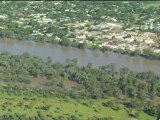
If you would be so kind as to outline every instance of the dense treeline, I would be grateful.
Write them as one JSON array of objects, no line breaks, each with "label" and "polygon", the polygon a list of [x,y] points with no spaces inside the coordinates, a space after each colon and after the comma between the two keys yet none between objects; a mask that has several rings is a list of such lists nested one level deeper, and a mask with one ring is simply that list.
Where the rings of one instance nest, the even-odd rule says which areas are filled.
[{"label": "dense treeline", "polygon": [[[44,89],[40,90],[36,88],[37,90],[30,91],[38,95],[46,97],[47,96],[52,96],[55,91],[61,91],[60,97],[67,95],[71,97],[76,99],[81,98],[90,98],[95,99],[100,98],[115,97],[121,101],[126,107],[140,109],[151,115],[156,115],[159,113],[158,104],[155,100],[160,98],[160,77],[151,72],[152,71],[147,72],[137,73],[130,70],[126,68],[122,68],[118,71],[115,70],[114,65],[111,64],[97,68],[93,68],[91,63],[84,67],[77,67],[78,60],[75,59],[71,60],[67,59],[65,64],[58,63],[52,64],[52,60],[49,56],[46,63],[40,57],[30,55],[29,53],[25,53],[21,55],[12,55],[8,53],[0,53],[0,76],[2,81],[6,83],[11,83],[32,84],[33,78],[38,77],[46,77],[48,82],[46,85],[50,87],[48,92]],[[23,91],[28,91],[28,89],[22,90],[17,85],[10,90],[11,86],[7,86],[9,87],[1,88],[1,92],[7,92],[8,94],[23,95],[23,94],[27,95],[27,92],[23,93]],[[66,89],[64,82],[69,80],[73,81],[79,84],[77,86],[70,89]]]}]

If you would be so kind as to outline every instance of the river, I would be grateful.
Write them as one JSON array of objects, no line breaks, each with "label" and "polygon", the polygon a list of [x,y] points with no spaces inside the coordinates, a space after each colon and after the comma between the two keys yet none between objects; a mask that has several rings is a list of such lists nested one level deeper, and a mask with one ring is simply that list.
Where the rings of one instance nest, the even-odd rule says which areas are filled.
[{"label": "river", "polygon": [[8,51],[9,52],[13,54],[21,54],[25,52],[28,52],[32,54],[32,55],[36,55],[39,56],[45,60],[46,60],[48,56],[51,56],[53,60],[53,63],[57,62],[61,62],[64,63],[67,58],[71,59],[75,58],[78,59],[78,63],[80,66],[84,66],[91,62],[95,68],[96,67],[106,65],[112,63],[115,65],[116,69],[123,68],[121,67],[126,67],[130,69],[138,72],[147,71],[151,70],[152,71],[155,73],[160,75],[160,61],[156,60],[152,60],[137,56],[132,57],[127,55],[117,54],[119,53],[107,52],[104,53],[100,51],[94,51],[87,49],[80,49],[72,47],[67,47],[61,46],[57,44],[40,43],[31,41],[21,41],[4,39],[0,39],[0,52]]}]

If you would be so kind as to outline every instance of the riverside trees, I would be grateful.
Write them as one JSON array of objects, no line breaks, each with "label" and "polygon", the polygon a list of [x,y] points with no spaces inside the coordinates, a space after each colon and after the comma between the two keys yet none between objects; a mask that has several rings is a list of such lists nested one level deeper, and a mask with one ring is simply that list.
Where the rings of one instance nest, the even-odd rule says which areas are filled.
[{"label": "riverside trees", "polygon": [[[94,99],[101,98],[114,97],[118,99],[120,98],[124,103],[126,98],[129,103],[130,99],[134,99],[139,101],[144,105],[149,101],[153,101],[160,96],[159,94],[160,88],[159,89],[160,83],[160,76],[156,75],[151,72],[147,72],[137,73],[130,70],[126,68],[122,68],[117,71],[114,69],[114,65],[108,65],[97,68],[93,68],[91,63],[84,67],[78,67],[77,63],[79,62],[75,59],[71,60],[67,59],[65,64],[58,63],[52,64],[50,58],[48,58],[48,62],[43,61],[40,57],[30,55],[29,53],[25,53],[21,55],[12,55],[8,53],[0,53],[0,75],[1,81],[8,83],[14,83],[27,84],[32,84],[33,78],[38,77],[46,77],[47,79],[46,84],[50,85],[50,91],[56,91],[60,89],[64,92],[58,93],[60,94],[64,93],[69,95],[74,98],[82,98],[87,97]],[[64,82],[70,80],[78,83],[76,87],[70,90],[66,90]],[[51,95],[40,90],[38,94],[43,94],[43,96]],[[151,106],[149,109],[145,108],[144,111],[147,112],[152,108],[157,109],[157,108]],[[21,93],[17,87],[15,90],[16,94],[20,94]],[[5,88],[9,93],[14,91],[9,90],[9,86]],[[135,101],[132,106],[136,108],[137,106]],[[158,111],[151,114],[153,115],[157,115]],[[158,103],[153,103],[153,105],[158,105]]]}]

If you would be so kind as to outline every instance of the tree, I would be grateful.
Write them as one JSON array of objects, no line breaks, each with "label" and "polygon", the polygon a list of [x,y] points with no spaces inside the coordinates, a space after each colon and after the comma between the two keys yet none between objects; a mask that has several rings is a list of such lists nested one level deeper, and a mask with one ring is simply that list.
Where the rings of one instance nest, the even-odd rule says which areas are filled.
[{"label": "tree", "polygon": [[91,36],[92,37],[87,37],[87,38],[89,41],[94,42],[96,40],[95,37]]},{"label": "tree", "polygon": [[47,59],[47,64],[51,65],[50,64],[52,63],[52,59],[51,56],[48,56]]}]

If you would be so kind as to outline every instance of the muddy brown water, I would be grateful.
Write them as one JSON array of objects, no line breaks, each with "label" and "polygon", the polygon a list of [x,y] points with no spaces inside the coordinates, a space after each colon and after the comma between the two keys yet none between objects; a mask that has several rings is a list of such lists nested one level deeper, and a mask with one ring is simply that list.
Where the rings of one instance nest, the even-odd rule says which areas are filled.
[{"label": "muddy brown water", "polygon": [[78,65],[83,66],[87,65],[88,63],[92,63],[94,67],[96,67],[106,65],[112,63],[115,65],[116,69],[123,68],[121,67],[126,67],[132,70],[139,72],[152,70],[153,72],[160,75],[160,61],[158,60],[152,60],[141,57],[132,57],[127,55],[117,54],[119,53],[107,52],[103,53],[100,51],[94,51],[87,49],[80,49],[72,47],[67,47],[61,46],[57,44],[40,43],[31,41],[21,41],[4,39],[0,39],[0,52],[8,51],[9,52],[13,54],[21,54],[25,52],[28,52],[32,54],[32,55],[36,55],[46,60],[48,56],[51,56],[53,60],[53,63],[57,62],[61,62],[64,63],[67,58],[71,59],[75,58],[78,59]]}]

